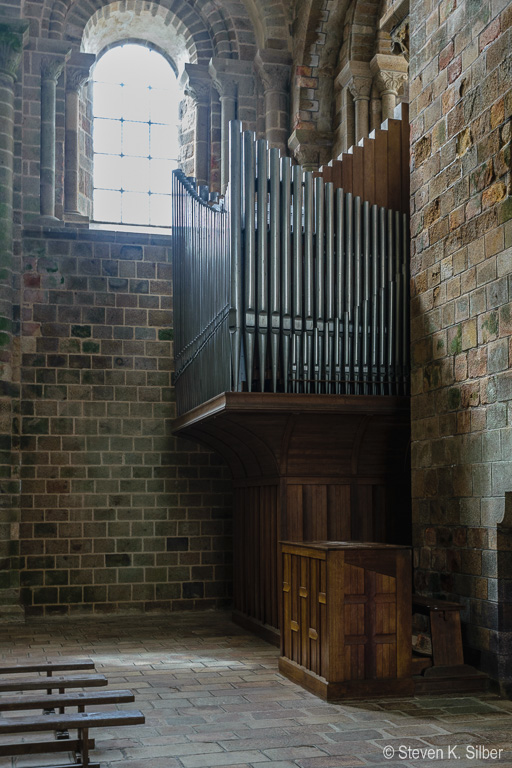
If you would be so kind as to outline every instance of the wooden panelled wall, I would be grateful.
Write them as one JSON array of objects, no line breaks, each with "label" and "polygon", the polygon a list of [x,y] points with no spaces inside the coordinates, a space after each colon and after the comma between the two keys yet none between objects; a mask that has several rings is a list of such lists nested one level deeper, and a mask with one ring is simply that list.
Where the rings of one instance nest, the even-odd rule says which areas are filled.
[{"label": "wooden panelled wall", "polygon": [[281,540],[352,540],[410,544],[409,429],[408,398],[361,396],[225,393],[176,421],[175,431],[183,436],[204,442],[224,455],[232,470],[235,490],[233,515],[234,529],[234,616],[243,625],[277,642],[280,619],[281,582],[279,544]]},{"label": "wooden panelled wall", "polygon": [[285,478],[273,484],[249,485],[235,485],[233,530],[234,534],[234,608],[242,622],[244,616],[262,625],[276,629],[280,627],[279,608],[281,577],[279,570],[279,540],[305,541],[370,541],[390,543],[410,543],[410,522],[403,513],[404,505],[403,491],[408,489],[407,483],[400,489],[392,487],[385,482],[360,482],[333,478],[329,481],[300,482],[295,479]]}]

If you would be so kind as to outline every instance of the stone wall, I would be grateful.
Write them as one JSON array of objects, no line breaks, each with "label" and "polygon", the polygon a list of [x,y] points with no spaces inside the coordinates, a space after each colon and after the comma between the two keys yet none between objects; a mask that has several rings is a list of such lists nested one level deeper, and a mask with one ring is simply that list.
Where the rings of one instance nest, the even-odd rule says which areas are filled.
[{"label": "stone wall", "polygon": [[512,280],[512,220],[510,143],[512,122],[512,6],[502,0],[490,3],[412,0],[410,21],[411,39],[410,85],[412,133],[412,317],[413,517],[416,588],[423,593],[448,595],[462,601],[467,656],[497,678],[500,667],[502,680],[511,681],[510,619],[497,578],[509,580],[511,573],[498,568],[497,526],[504,514],[505,493],[512,489]]},{"label": "stone wall", "polygon": [[170,431],[175,411],[172,381],[172,331],[170,238],[60,228],[44,235],[39,228],[25,233],[22,271],[21,384],[21,594],[27,615],[138,610],[208,608],[224,604],[231,596],[230,481],[220,459],[192,444],[173,438]]}]

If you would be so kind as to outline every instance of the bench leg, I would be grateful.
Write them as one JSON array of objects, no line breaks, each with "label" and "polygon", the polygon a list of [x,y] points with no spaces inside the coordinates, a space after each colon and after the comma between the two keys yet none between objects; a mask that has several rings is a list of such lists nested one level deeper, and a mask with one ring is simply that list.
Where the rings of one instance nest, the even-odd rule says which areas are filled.
[{"label": "bench leg", "polygon": [[[59,739],[68,739],[69,737],[69,731],[67,730],[59,730],[61,731],[56,731],[56,738]],[[65,713],[65,708],[61,706],[60,708],[59,706],[59,714],[62,714],[61,715]],[[64,694],[65,690],[66,689],[59,689],[59,694]]]},{"label": "bench leg", "polygon": [[80,745],[80,763],[79,761],[80,768],[90,768],[89,753],[88,728],[84,728],[78,729],[78,737]]}]

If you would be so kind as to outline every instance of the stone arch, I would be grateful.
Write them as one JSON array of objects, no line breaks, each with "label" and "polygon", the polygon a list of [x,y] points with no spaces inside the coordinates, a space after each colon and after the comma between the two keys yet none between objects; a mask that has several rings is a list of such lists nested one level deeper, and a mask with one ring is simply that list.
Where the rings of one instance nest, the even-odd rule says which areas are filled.
[{"label": "stone arch", "polygon": [[157,43],[153,42],[149,42],[142,38],[130,37],[123,37],[122,40],[113,41],[102,47],[100,52],[97,56],[96,63],[109,51],[124,44],[132,44],[147,48],[154,51],[162,56],[170,66],[176,78],[179,74],[179,69],[175,61],[166,49],[162,47]]},{"label": "stone arch", "polygon": [[242,0],[253,25],[258,49],[267,48],[291,51],[292,41],[290,30],[292,22],[292,4],[284,0],[277,2],[273,0]]},{"label": "stone arch", "polygon": [[322,135],[321,141],[328,141],[328,135],[332,131],[333,109],[333,83],[343,32],[343,27],[349,0],[326,4],[320,0],[304,0],[297,4],[295,18],[293,22],[294,34],[294,49],[293,54],[295,69],[292,98],[293,106],[292,113],[293,127],[313,129]]},{"label": "stone arch", "polygon": [[[381,0],[353,0],[347,11],[345,18],[343,40],[338,59],[341,67],[348,61],[362,61],[369,62],[377,51],[378,27],[381,5]],[[391,52],[390,42],[388,50],[382,52]]]},{"label": "stone arch", "polygon": [[102,5],[89,19],[82,30],[81,45],[83,51],[96,54],[123,40],[135,39],[151,44],[170,57],[176,68],[178,77],[182,74],[185,62],[198,63],[206,63],[213,54],[213,48],[205,26],[201,24],[201,19],[197,19],[194,26],[201,31],[197,34],[190,34],[190,27],[163,6],[154,2],[148,3],[145,11],[137,14],[127,9],[123,10],[119,2],[114,2],[107,5]]},{"label": "stone arch", "polygon": [[197,51],[196,63],[202,63],[213,55],[225,58],[239,58],[252,59],[256,50],[256,39],[251,21],[244,5],[240,0],[231,0],[223,4],[220,9],[213,0],[202,0],[194,3],[189,0],[115,0],[109,3],[104,0],[54,0],[49,17],[43,24],[47,27],[47,33],[50,38],[65,39],[76,41],[80,40],[84,29],[91,18],[105,7],[112,6],[120,13],[130,12],[136,15],[148,14],[155,18],[159,15],[167,16],[169,24],[174,19],[184,26]]}]

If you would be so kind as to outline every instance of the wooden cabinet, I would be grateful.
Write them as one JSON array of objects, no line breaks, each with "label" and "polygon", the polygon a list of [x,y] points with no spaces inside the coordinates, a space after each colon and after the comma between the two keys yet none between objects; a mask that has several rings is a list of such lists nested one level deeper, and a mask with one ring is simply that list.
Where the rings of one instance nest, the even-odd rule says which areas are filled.
[{"label": "wooden cabinet", "polygon": [[409,547],[363,542],[283,542],[281,548],[282,555],[283,591],[280,671],[291,679],[326,699],[375,695],[409,694],[413,692],[411,669],[411,553]]}]

